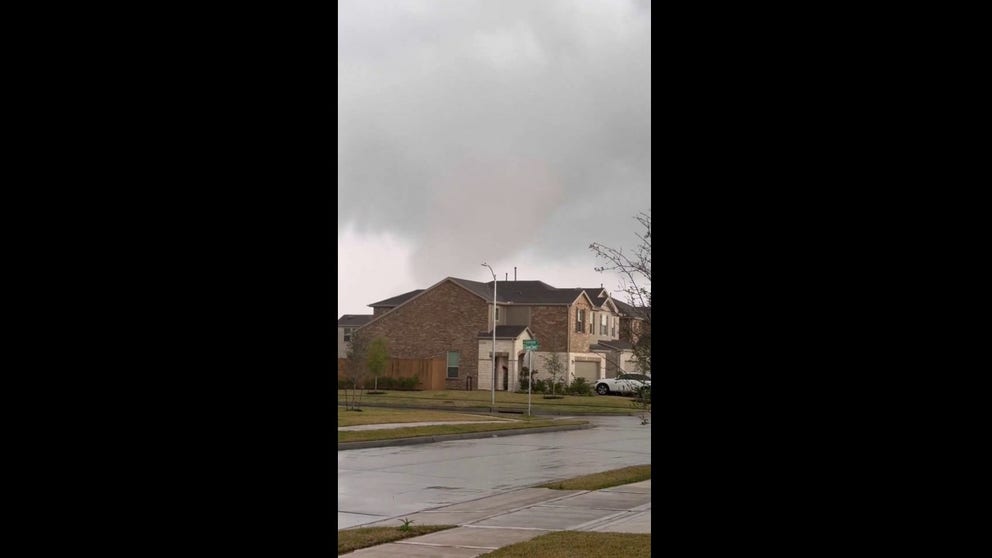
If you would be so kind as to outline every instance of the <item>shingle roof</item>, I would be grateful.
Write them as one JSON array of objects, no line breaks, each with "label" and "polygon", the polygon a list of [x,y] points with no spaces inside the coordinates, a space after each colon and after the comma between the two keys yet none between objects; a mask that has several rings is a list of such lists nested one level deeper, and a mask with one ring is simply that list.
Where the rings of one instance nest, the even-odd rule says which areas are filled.
[{"label": "shingle roof", "polygon": [[[600,292],[602,288],[589,289],[585,288],[555,288],[541,281],[499,281],[496,288],[497,303],[536,304],[569,304],[575,301],[583,291],[592,292],[590,299]],[[446,278],[485,300],[491,301],[493,294],[493,281],[481,282],[452,277]],[[424,291],[424,288],[413,291],[374,303],[369,304],[370,307],[395,307],[406,302]],[[595,306],[601,306],[606,299],[593,299]]]},{"label": "shingle roof", "polygon": [[395,307],[412,298],[418,294],[424,291],[424,289],[418,289],[386,299],[381,301],[368,304],[369,307]]},{"label": "shingle roof", "polygon": [[621,340],[601,340],[596,344],[590,346],[590,350],[632,350],[633,346],[629,341]]},{"label": "shingle roof", "polygon": [[650,316],[650,307],[636,307],[622,301],[613,298],[613,300],[619,310],[625,315],[637,318],[642,318]]},{"label": "shingle roof", "polygon": [[[527,329],[527,326],[514,325],[496,326],[496,339],[516,339],[521,333]],[[479,338],[492,338],[493,334],[492,330],[485,332],[480,332],[478,335]]]},{"label": "shingle roof", "polygon": [[602,293],[606,289],[603,287],[595,287],[591,288],[583,288],[594,302],[598,300],[598,295],[603,294],[605,295],[601,298],[605,300],[607,293]]},{"label": "shingle roof", "polygon": [[337,324],[339,327],[344,326],[350,327],[351,326],[359,326],[363,325],[372,319],[374,315],[355,315],[345,314],[338,320]]},{"label": "shingle roof", "polygon": [[[470,291],[486,300],[492,300],[492,282],[486,283],[451,277],[449,279],[455,283]],[[499,288],[497,285],[497,299],[499,294]]]}]

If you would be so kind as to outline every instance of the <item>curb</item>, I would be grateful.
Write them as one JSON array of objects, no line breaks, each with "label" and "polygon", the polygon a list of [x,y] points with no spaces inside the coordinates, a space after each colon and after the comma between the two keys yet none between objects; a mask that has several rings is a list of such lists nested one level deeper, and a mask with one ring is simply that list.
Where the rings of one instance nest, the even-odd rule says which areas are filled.
[{"label": "curb", "polygon": [[[388,408],[433,410],[455,412],[466,412],[489,413],[490,406],[478,407],[455,407],[433,406],[408,406],[362,402],[360,406]],[[628,411],[608,413],[586,412],[588,411],[546,410],[532,409],[532,415],[549,416],[635,416],[642,411],[635,409]],[[497,414],[521,414],[526,411],[518,408],[511,411],[507,409],[503,411],[497,411]],[[337,406],[346,406],[346,402],[338,401]]]},{"label": "curb", "polygon": [[596,426],[589,424],[583,425],[567,425],[520,429],[513,429],[483,432],[448,434],[388,440],[380,440],[338,443],[338,451],[354,449],[412,445],[452,440],[474,439],[500,437],[527,434],[590,429]]}]

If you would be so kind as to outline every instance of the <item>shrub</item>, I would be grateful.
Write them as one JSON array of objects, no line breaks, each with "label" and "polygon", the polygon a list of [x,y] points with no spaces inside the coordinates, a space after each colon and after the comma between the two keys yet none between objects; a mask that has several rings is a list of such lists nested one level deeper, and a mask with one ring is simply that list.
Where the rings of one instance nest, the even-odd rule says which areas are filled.
[{"label": "shrub", "polygon": [[581,377],[576,377],[570,385],[566,388],[565,393],[571,395],[588,396],[592,396],[592,385],[588,383],[586,379]]}]

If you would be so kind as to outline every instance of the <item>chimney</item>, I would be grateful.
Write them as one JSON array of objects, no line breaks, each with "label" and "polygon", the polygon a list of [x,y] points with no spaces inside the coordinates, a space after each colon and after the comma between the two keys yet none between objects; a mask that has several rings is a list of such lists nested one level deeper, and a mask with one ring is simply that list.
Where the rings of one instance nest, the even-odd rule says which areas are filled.
[{"label": "chimney", "polygon": [[506,272],[505,275],[505,281],[508,281],[508,272]]},{"label": "chimney", "polygon": [[518,267],[514,266],[514,269],[515,279],[513,280],[517,281],[517,268]]}]

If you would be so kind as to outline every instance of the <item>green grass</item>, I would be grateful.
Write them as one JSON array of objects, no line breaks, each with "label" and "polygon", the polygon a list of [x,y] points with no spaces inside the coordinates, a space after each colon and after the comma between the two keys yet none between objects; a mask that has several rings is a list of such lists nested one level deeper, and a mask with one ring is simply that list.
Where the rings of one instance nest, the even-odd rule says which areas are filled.
[{"label": "green grass", "polygon": [[606,556],[613,556],[627,558],[648,558],[651,554],[651,534],[607,533],[564,531],[559,531],[546,534],[527,541],[516,543],[482,555],[478,558],[496,558],[600,558]]},{"label": "green grass", "polygon": [[355,431],[338,431],[338,442],[373,441],[452,434],[493,431],[563,425],[586,424],[588,421],[578,420],[551,420],[525,417],[519,421],[500,423],[464,424],[450,425],[436,425],[390,429]]},{"label": "green grass", "polygon": [[454,525],[425,525],[417,526],[411,525],[408,531],[403,531],[396,527],[372,527],[338,530],[338,556],[359,549],[422,535],[455,527]]},{"label": "green grass", "polygon": [[[362,403],[378,403],[408,407],[425,407],[442,406],[455,408],[474,407],[490,407],[493,392],[478,390],[470,391],[454,390],[410,392],[394,391],[381,395],[361,396]],[[637,411],[632,406],[630,398],[619,396],[565,396],[561,399],[544,399],[542,394],[534,393],[531,397],[532,409],[554,411],[559,413],[582,412],[605,414],[633,414]],[[497,391],[495,395],[497,409],[527,410],[528,394]],[[338,390],[338,401],[342,403],[345,399],[344,390]]]},{"label": "green grass", "polygon": [[361,412],[347,411],[342,407],[338,407],[337,419],[339,427],[371,424],[419,422],[438,421],[478,421],[493,420],[493,416],[485,415],[428,410],[380,408],[366,407]]},{"label": "green grass", "polygon": [[651,465],[637,465],[609,471],[587,475],[561,481],[556,481],[538,486],[540,487],[561,490],[596,490],[651,479]]}]

